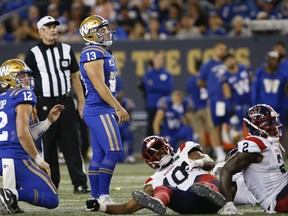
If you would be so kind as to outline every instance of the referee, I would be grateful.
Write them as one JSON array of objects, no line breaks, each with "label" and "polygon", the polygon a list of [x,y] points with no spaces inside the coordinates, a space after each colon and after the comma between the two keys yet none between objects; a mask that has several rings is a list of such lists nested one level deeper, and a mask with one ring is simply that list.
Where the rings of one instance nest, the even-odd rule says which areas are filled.
[{"label": "referee", "polygon": [[76,94],[78,101],[78,110],[81,117],[85,99],[80,79],[79,66],[70,45],[62,43],[56,42],[57,36],[57,26],[61,23],[50,16],[46,16],[38,21],[37,25],[42,41],[30,48],[25,57],[25,61],[32,70],[35,83],[34,91],[37,97],[37,102],[36,107],[38,116],[40,121],[44,120],[47,116],[50,109],[56,104],[60,103],[64,105],[65,109],[61,114],[60,118],[55,122],[43,136],[43,148],[44,160],[50,164],[51,172],[51,178],[57,189],[60,182],[60,173],[58,159],[58,148],[63,153],[71,180],[74,187],[74,193],[79,194],[91,192],[87,185],[87,177],[83,169],[83,163],[80,150],[78,133],[77,128],[77,117],[73,100],[71,97],[71,89]]}]

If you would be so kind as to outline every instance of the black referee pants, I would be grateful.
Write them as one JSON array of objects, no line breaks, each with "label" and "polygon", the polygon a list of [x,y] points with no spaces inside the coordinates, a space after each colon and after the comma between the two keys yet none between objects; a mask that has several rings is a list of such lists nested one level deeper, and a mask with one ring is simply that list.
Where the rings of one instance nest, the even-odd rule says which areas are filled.
[{"label": "black referee pants", "polygon": [[83,185],[87,185],[87,177],[84,172],[83,167],[84,167],[79,144],[79,138],[77,128],[77,118],[74,103],[72,97],[64,97],[60,98],[54,97],[49,98],[47,97],[38,97],[36,106],[37,110],[37,114],[40,121],[45,120],[50,110],[54,105],[58,104],[62,104],[66,107],[62,112],[58,120],[53,124],[49,128],[42,138],[43,142],[43,146],[44,160],[50,165],[51,171],[51,178],[53,182],[58,189],[60,180],[60,173],[58,159],[58,146],[63,154],[67,165],[68,170],[72,183],[76,187]]}]

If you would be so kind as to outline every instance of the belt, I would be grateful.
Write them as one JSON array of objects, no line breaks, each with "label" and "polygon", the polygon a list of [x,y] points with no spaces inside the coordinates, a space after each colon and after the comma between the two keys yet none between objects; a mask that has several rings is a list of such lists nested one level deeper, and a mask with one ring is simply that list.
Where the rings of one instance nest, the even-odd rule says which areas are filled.
[{"label": "belt", "polygon": [[70,98],[71,96],[71,92],[69,92],[65,94],[60,96],[49,97],[37,96],[39,98],[52,99],[59,100],[57,101],[63,100],[67,98]]}]

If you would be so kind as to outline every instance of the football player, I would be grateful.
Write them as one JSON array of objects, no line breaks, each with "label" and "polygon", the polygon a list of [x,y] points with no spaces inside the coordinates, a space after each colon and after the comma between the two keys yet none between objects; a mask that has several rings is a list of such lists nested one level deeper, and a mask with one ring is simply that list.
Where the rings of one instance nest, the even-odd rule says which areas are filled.
[{"label": "football player", "polygon": [[177,150],[178,145],[180,141],[189,141],[193,140],[193,131],[191,126],[192,106],[192,102],[189,98],[185,97],[183,92],[178,90],[174,90],[170,96],[160,98],[157,104],[157,111],[153,121],[153,128],[154,134],[160,135],[168,139],[172,145],[173,149]]},{"label": "football player", "polygon": [[232,176],[237,172],[242,171],[244,180],[249,190],[255,198],[256,200],[267,213],[279,213],[288,212],[288,175],[286,172],[281,150],[281,145],[278,141],[282,134],[281,129],[281,124],[279,120],[279,115],[271,106],[264,104],[257,104],[249,109],[246,116],[243,118],[250,135],[244,138],[242,141],[238,142],[238,150],[236,154],[227,161],[220,173],[220,177],[222,190],[227,202],[224,207],[224,214],[238,214],[239,212],[233,202],[233,194],[231,190],[232,182]]},{"label": "football player", "polygon": [[145,138],[142,144],[142,156],[145,162],[151,167],[155,169],[155,173],[145,181],[144,192],[135,190],[132,194],[133,199],[124,204],[106,205],[99,201],[95,200],[86,201],[86,209],[91,210],[97,210],[108,213],[115,214],[130,214],[135,212],[144,207],[149,209],[159,214],[164,214],[166,211],[166,206],[181,214],[202,214],[217,213],[220,208],[224,205],[225,201],[224,197],[219,192],[219,182],[216,177],[208,173],[214,166],[213,160],[207,155],[202,153],[200,144],[189,141],[181,145],[175,154],[167,138],[156,136],[150,136]]},{"label": "football player", "polygon": [[[243,177],[243,173],[241,172],[237,172],[239,173],[234,174],[232,178],[232,191],[233,195],[232,195],[234,203],[238,205],[256,205],[257,203],[256,199],[248,189]],[[216,164],[211,173],[219,179],[220,179],[220,173],[223,167],[229,158],[233,156],[238,150],[239,149],[235,148],[233,149],[227,153],[227,156],[225,162],[221,162]]]},{"label": "football player", "polygon": [[5,213],[14,213],[19,211],[17,201],[24,201],[36,206],[42,206],[50,209],[58,207],[59,201],[57,191],[50,178],[50,170],[49,165],[42,158],[36,149],[33,137],[37,139],[47,130],[51,123],[57,120],[61,112],[64,108],[61,104],[53,108],[46,120],[36,125],[31,129],[33,136],[30,132],[29,124],[31,119],[33,107],[35,106],[36,98],[33,92],[30,88],[31,84],[31,71],[24,62],[18,59],[11,59],[3,63],[0,68],[0,85],[1,89],[0,98],[0,124],[1,128],[0,139],[0,173],[3,177],[3,182],[5,189],[0,188],[0,212]]},{"label": "football player", "polygon": [[201,65],[197,82],[197,86],[207,88],[208,98],[208,120],[210,129],[211,143],[214,152],[216,156],[216,162],[224,162],[226,155],[223,148],[222,131],[222,125],[229,122],[230,106],[229,100],[225,99],[223,95],[222,89],[221,78],[225,71],[225,66],[223,65],[222,58],[226,55],[227,51],[227,45],[222,42],[217,42],[214,47],[213,51],[213,56],[208,61]]},{"label": "football player", "polygon": [[113,202],[109,195],[110,193],[110,184],[116,164],[123,156],[123,145],[121,139],[118,123],[123,123],[129,121],[129,114],[116,99],[117,90],[116,80],[117,70],[116,62],[111,51],[107,49],[112,45],[113,41],[112,33],[109,26],[109,22],[100,16],[93,15],[84,19],[81,24],[79,30],[81,35],[87,46],[83,48],[80,58],[80,70],[86,91],[86,99],[83,112],[83,117],[85,122],[90,130],[91,138],[91,144],[93,155],[88,169],[88,173],[90,182],[92,199],[100,199],[110,203]]}]

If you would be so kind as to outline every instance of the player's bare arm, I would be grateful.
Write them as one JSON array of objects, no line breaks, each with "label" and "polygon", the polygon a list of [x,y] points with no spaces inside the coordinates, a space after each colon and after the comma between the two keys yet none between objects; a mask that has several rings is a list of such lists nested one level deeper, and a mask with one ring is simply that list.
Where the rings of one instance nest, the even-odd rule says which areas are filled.
[{"label": "player's bare arm", "polygon": [[78,103],[78,109],[80,117],[82,118],[83,113],[83,109],[85,101],[85,99],[82,86],[80,79],[80,72],[78,71],[75,73],[71,73],[71,77],[72,85],[74,91],[77,97]]},{"label": "player's bare arm", "polygon": [[258,163],[262,161],[263,156],[259,154],[255,153],[243,153],[237,152],[236,154],[227,161],[220,173],[220,180],[222,189],[222,193],[225,197],[227,202],[232,201],[234,199],[232,191],[232,176],[237,173],[241,171],[248,166],[253,163]]},{"label": "player's bare arm", "polygon": [[201,153],[200,151],[192,151],[189,155],[189,159],[192,160],[198,164],[197,168],[198,167],[200,167],[205,170],[208,171],[212,170],[214,168],[215,164],[213,160],[209,155]]},{"label": "player's bare arm", "polygon": [[17,112],[16,119],[16,129],[20,144],[22,145],[25,150],[35,161],[48,175],[49,176],[51,176],[51,171],[49,166],[39,155],[35,145],[34,141],[30,132],[29,122],[32,111],[32,105],[30,104],[20,104],[15,108],[16,114]]},{"label": "player's bare arm", "polygon": [[159,135],[161,131],[161,124],[165,117],[165,114],[163,110],[159,109],[158,109],[155,115],[153,122],[153,128],[154,134],[155,134]]},{"label": "player's bare arm", "polygon": [[[134,213],[139,210],[143,208],[141,205],[139,205],[132,197],[132,199],[125,203],[121,204],[113,204],[107,205],[99,203],[99,211],[103,211],[104,208],[105,212],[104,210],[105,213],[114,214],[130,214]],[[152,185],[146,185],[143,190],[146,193],[152,196],[153,196],[154,192]]]}]

